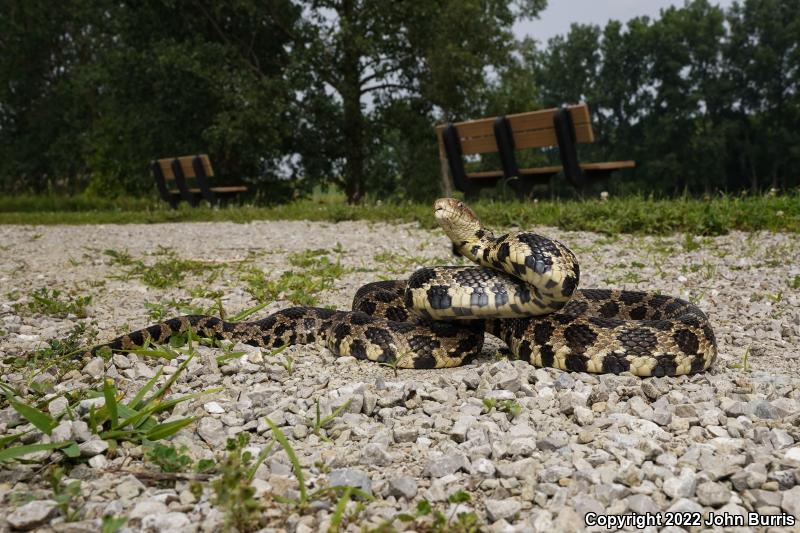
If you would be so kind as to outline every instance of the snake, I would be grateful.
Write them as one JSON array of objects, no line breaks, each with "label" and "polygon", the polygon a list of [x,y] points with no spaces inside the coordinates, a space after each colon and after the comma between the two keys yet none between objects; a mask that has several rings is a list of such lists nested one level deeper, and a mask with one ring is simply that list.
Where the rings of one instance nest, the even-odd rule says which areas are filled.
[{"label": "snake", "polygon": [[496,235],[483,225],[474,211],[458,199],[442,198],[434,203],[434,216],[458,253],[475,263],[469,266],[436,266],[419,268],[406,280],[377,281],[363,285],[356,291],[350,311],[308,306],[284,308],[256,321],[230,322],[214,316],[190,315],[175,317],[116,338],[89,351],[92,355],[104,347],[114,350],[129,350],[150,343],[165,343],[175,334],[194,330],[198,335],[261,347],[270,350],[286,346],[322,343],[336,356],[348,356],[401,368],[423,369],[456,367],[472,361],[481,353],[487,333],[504,341],[512,357],[539,367],[551,367],[567,371],[619,374],[625,372],[642,377],[692,374],[708,369],[717,357],[717,344],[708,316],[692,302],[654,292],[598,288],[579,289],[580,268],[574,253],[561,242],[525,230]]}]

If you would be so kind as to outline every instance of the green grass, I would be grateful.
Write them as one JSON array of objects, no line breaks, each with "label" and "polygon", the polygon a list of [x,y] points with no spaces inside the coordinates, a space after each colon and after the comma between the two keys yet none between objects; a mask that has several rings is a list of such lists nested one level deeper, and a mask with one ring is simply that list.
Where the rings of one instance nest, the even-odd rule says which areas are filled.
[{"label": "green grass", "polygon": [[[682,198],[669,200],[634,197],[581,201],[499,202],[485,200],[474,203],[473,207],[487,225],[501,227],[547,225],[569,230],[585,230],[606,233],[668,234],[676,232],[686,232],[698,235],[717,235],[732,230],[754,231],[761,230],[800,232],[800,193],[781,196],[719,196],[706,200]],[[217,209],[202,207],[193,209],[185,206],[177,210],[171,210],[163,203],[148,199],[133,199],[95,203],[79,197],[56,198],[50,197],[15,197],[0,200],[0,224],[65,224],[144,223],[191,221],[307,220],[321,221],[365,220],[370,221],[417,222],[427,228],[435,227],[430,203],[369,203],[352,207],[336,199],[308,199],[271,207],[233,206]]]}]

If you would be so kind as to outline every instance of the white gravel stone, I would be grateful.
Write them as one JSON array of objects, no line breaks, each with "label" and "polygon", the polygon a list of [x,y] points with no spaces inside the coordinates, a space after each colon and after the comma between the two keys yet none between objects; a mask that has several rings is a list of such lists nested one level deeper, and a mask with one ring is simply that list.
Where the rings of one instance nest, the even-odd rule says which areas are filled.
[{"label": "white gravel stone", "polygon": [[402,497],[411,500],[416,496],[418,489],[417,481],[413,478],[405,476],[403,477],[397,477],[389,479],[389,494],[398,497]]},{"label": "white gravel stone", "polygon": [[95,439],[84,442],[79,445],[81,456],[86,457],[92,457],[105,452],[109,447],[108,442],[99,439]]},{"label": "white gravel stone", "polygon": [[204,404],[204,408],[207,413],[212,414],[222,414],[226,412],[224,408],[216,401],[211,401],[213,402],[208,402]]},{"label": "white gravel stone", "polygon": [[786,512],[796,517],[800,516],[800,486],[796,486],[791,489],[783,492],[781,503],[781,508]]},{"label": "white gravel stone", "polygon": [[227,439],[227,435],[225,432],[222,421],[216,418],[206,416],[201,419],[197,426],[197,434],[213,449],[218,448],[226,443]]},{"label": "white gravel stone", "polygon": [[57,513],[57,503],[52,500],[35,500],[27,503],[18,508],[5,517],[8,523],[15,529],[29,530],[45,524],[52,517]]},{"label": "white gravel stone", "polygon": [[507,520],[512,519],[521,511],[521,503],[513,499],[508,498],[499,500],[491,499],[486,499],[485,504],[488,519],[493,522],[500,520]]},{"label": "white gravel stone", "polygon": [[698,485],[696,491],[696,495],[699,502],[704,505],[714,507],[719,507],[728,503],[731,497],[731,492],[723,483],[706,482]]},{"label": "white gravel stone", "polygon": [[168,512],[168,508],[164,503],[153,500],[145,500],[137,502],[130,512],[128,516],[131,520],[139,519],[143,519],[150,516],[166,514]]}]

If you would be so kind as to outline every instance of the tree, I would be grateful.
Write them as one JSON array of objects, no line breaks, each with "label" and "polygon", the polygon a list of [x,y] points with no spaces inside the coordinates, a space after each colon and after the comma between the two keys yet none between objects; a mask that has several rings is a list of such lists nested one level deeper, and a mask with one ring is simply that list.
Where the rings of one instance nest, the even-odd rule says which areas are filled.
[{"label": "tree", "polygon": [[735,168],[746,178],[751,190],[756,191],[765,187],[790,187],[799,183],[797,169],[800,162],[800,135],[797,126],[800,122],[800,8],[799,0],[748,0],[742,4],[735,2],[727,16],[730,27],[730,43],[726,51],[731,86],[737,89],[733,104],[739,128],[734,141],[739,155]]},{"label": "tree", "polygon": [[[12,1],[1,6],[3,56],[0,60],[0,75],[6,92],[1,97],[0,139],[10,139],[9,157],[0,164],[0,175],[6,184],[20,176],[25,188],[40,188],[45,184],[68,183],[73,190],[89,184],[89,191],[105,194],[154,190],[146,162],[155,157],[209,151],[221,178],[248,176],[256,180],[279,170],[284,153],[292,150],[294,89],[283,73],[291,59],[290,45],[276,26],[296,24],[300,10],[288,0],[271,0],[267,3],[246,0],[175,2],[164,0],[122,2],[103,0],[89,4],[77,0],[61,3]],[[25,34],[34,27],[34,36]]]},{"label": "tree", "polygon": [[[310,88],[303,96],[307,113],[303,131],[324,144],[299,149],[306,173],[317,179],[324,179],[320,172],[332,173],[327,177],[345,191],[349,202],[358,202],[364,197],[369,171],[382,172],[374,166],[383,129],[378,126],[380,117],[393,116],[402,108],[421,117],[431,117],[437,108],[447,120],[467,109],[486,84],[486,66],[504,64],[514,43],[509,30],[517,16],[534,16],[545,4],[544,0],[523,0],[515,9],[504,0],[413,0],[406,2],[385,2],[377,0],[314,0],[305,4],[305,22],[299,32],[287,33],[303,51],[302,57],[311,78]],[[390,129],[386,135],[397,135]]]}]

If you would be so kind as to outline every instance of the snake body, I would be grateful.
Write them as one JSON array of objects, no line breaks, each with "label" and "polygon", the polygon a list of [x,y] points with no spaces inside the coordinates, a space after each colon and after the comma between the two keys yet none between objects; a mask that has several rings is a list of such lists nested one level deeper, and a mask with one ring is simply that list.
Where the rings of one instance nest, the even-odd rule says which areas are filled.
[{"label": "snake body", "polygon": [[648,292],[601,289],[578,289],[580,270],[574,254],[560,242],[529,232],[516,232],[495,237],[466,205],[454,199],[439,199],[435,205],[435,217],[459,252],[479,265],[468,267],[426,267],[416,271],[407,281],[385,281],[366,284],[356,292],[351,311],[337,311],[313,307],[294,307],[280,310],[259,321],[231,323],[216,317],[198,315],[177,317],[119,337],[103,345],[113,349],[130,349],[149,341],[163,343],[174,334],[191,328],[204,335],[271,349],[287,345],[324,342],[334,354],[390,364],[399,368],[438,368],[459,366],[482,351],[485,331],[505,341],[514,357],[538,366],[594,373],[619,373],[627,371],[639,376],[671,376],[705,371],[715,360],[717,351],[715,337],[707,317],[696,305],[681,299]]}]

